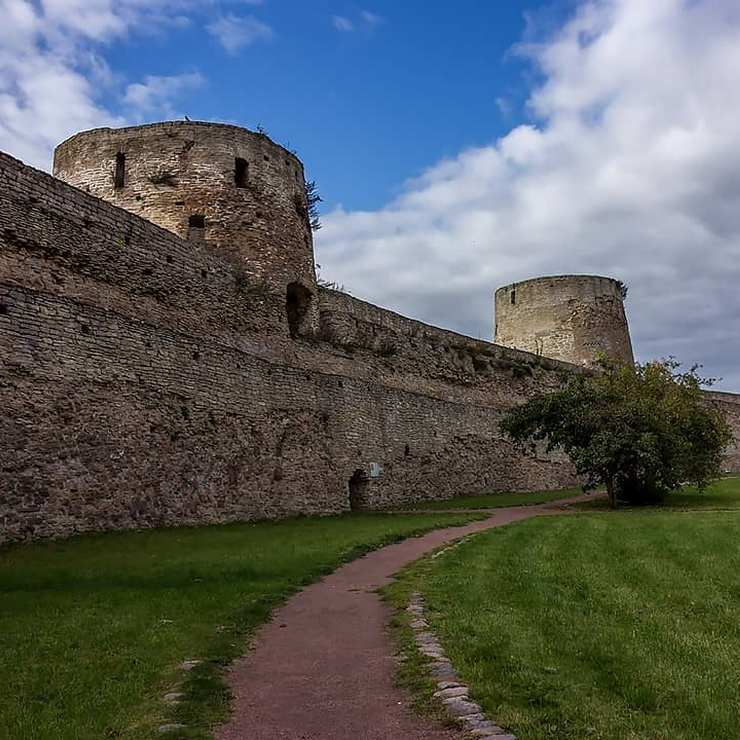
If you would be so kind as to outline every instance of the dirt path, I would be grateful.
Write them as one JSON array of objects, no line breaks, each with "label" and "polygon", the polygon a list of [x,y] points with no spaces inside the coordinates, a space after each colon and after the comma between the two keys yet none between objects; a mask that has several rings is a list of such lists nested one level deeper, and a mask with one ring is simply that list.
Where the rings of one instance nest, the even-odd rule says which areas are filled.
[{"label": "dirt path", "polygon": [[409,693],[393,685],[395,671],[394,648],[388,626],[390,611],[374,590],[387,584],[401,568],[442,545],[470,534],[540,515],[558,513],[561,501],[546,504],[493,510],[489,518],[460,527],[439,530],[377,550],[338,569],[334,573],[292,597],[257,634],[251,652],[232,666],[228,679],[235,696],[233,718],[215,734],[219,740],[449,740],[461,737],[461,733],[441,727],[412,711]]}]

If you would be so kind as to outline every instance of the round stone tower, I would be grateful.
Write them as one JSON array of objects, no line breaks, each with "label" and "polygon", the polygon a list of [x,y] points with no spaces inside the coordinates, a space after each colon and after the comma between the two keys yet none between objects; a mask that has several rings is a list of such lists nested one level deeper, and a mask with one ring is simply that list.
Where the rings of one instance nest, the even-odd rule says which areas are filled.
[{"label": "round stone tower", "polygon": [[625,289],[621,282],[607,277],[578,275],[567,275],[532,279],[499,288],[495,294],[495,343],[578,365],[592,365],[600,355],[630,363],[634,361],[628,326],[624,308]]},{"label": "round stone tower", "polygon": [[305,191],[303,165],[297,157],[265,136],[233,125],[176,121],[116,129],[102,128],[76,134],[55,148],[54,175],[66,182],[151,221],[185,239],[201,241],[238,265],[248,276],[285,295],[292,335],[310,332],[316,323],[316,284],[312,236]]}]

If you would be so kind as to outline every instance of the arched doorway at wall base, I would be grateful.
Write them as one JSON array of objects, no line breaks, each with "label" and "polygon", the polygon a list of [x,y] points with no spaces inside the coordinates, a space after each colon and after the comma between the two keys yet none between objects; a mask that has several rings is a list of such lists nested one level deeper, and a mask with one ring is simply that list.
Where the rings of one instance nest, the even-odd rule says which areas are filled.
[{"label": "arched doorway at wall base", "polygon": [[348,481],[348,489],[350,508],[351,511],[360,511],[367,508],[367,500],[368,476],[362,469],[356,469]]}]

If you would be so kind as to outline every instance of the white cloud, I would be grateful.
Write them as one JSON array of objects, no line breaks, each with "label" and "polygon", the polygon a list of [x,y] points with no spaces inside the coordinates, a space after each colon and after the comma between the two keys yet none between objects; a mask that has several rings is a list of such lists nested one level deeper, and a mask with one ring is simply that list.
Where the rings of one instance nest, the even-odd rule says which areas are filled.
[{"label": "white cloud", "polygon": [[341,32],[350,32],[354,31],[354,25],[352,21],[346,17],[340,16],[332,16],[332,23],[335,29]]},{"label": "white cloud", "polygon": [[[49,168],[53,146],[74,132],[101,125],[123,125],[130,120],[112,112],[100,103],[99,91],[113,85],[115,78],[98,52],[107,43],[136,31],[151,32],[185,22],[183,14],[197,7],[201,0],[33,0],[0,0],[0,112],[0,148],[35,166]],[[167,110],[166,92],[178,94],[190,76],[166,78],[148,77],[141,85],[130,85],[126,94],[130,103],[140,102],[134,113],[141,114],[148,106],[152,110]]]},{"label": "white cloud", "polygon": [[270,40],[274,34],[271,27],[252,16],[241,17],[230,14],[219,18],[208,25],[207,30],[216,38],[226,51],[233,54],[245,47],[257,42]]},{"label": "white cloud", "polygon": [[357,15],[356,20],[343,16],[334,15],[331,19],[333,27],[340,32],[353,32],[357,30],[371,31],[384,22],[384,18],[366,10],[362,10]]},{"label": "white cloud", "polygon": [[499,111],[504,118],[510,118],[513,113],[513,106],[511,101],[507,97],[503,96],[499,96],[495,98],[495,103]]},{"label": "white cloud", "polygon": [[365,24],[369,28],[373,28],[383,23],[384,19],[380,16],[366,10],[363,10],[360,15],[361,18]]},{"label": "white cloud", "polygon": [[740,8],[735,0],[596,0],[582,3],[575,17],[546,42],[521,47],[543,74],[543,83],[532,92],[529,103],[535,123],[517,128],[488,146],[465,151],[407,183],[402,195],[377,212],[348,212],[340,208],[323,218],[324,228],[318,235],[319,259],[327,276],[343,283],[362,296],[412,316],[475,335],[490,336],[492,292],[497,286],[531,276],[572,272],[614,275],[631,285],[627,307],[638,355],[644,359],[673,353],[688,362],[703,361],[708,373],[725,376],[724,387],[740,390],[740,91]]},{"label": "white cloud", "polygon": [[155,114],[170,118],[179,117],[177,112],[172,108],[172,102],[184,94],[200,87],[205,83],[204,77],[198,72],[169,76],[157,76],[149,75],[145,77],[143,82],[134,83],[127,86],[124,97],[124,104],[131,107],[138,115]]},{"label": "white cloud", "polygon": [[[36,165],[48,166],[50,149],[54,142],[78,129],[88,128],[101,122],[113,121],[114,117],[95,104],[90,80],[75,68],[75,61],[83,62],[81,55],[79,59],[74,45],[57,39],[59,32],[42,11],[24,0],[0,0],[0,15],[3,19],[0,29],[0,148]],[[91,33],[99,34],[106,23],[91,24]]]}]

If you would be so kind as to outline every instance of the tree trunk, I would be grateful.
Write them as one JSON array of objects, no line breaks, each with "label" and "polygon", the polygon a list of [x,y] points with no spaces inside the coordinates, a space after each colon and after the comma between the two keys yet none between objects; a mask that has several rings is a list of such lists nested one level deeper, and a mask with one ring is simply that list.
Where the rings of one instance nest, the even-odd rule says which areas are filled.
[{"label": "tree trunk", "polygon": [[609,504],[610,509],[616,509],[617,505],[616,498],[616,492],[613,478],[609,478],[606,482]]}]

